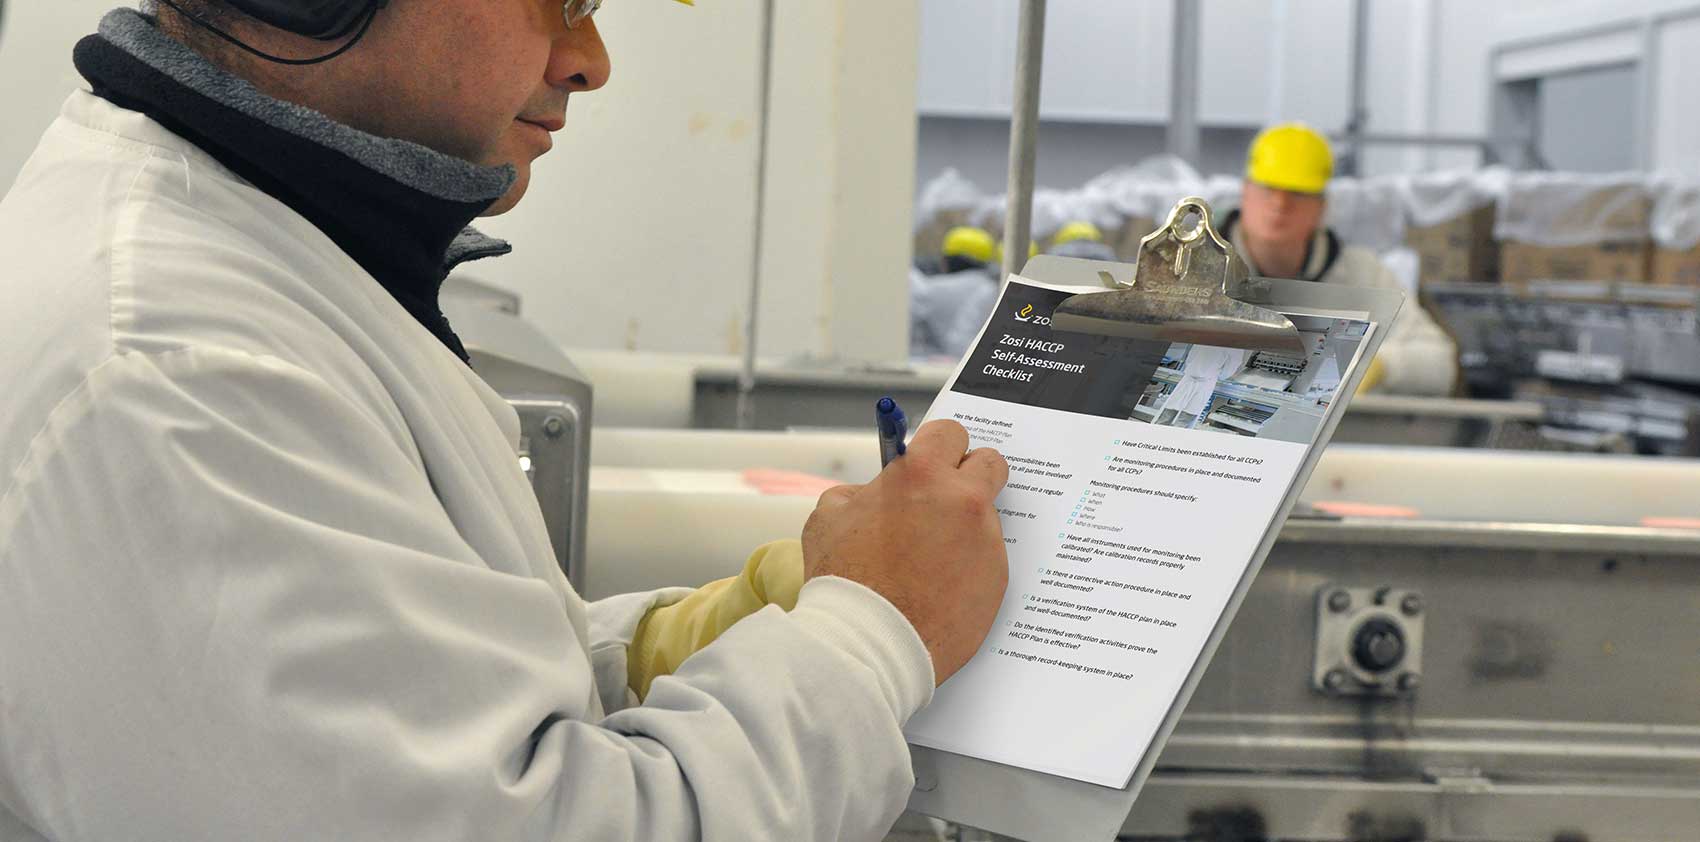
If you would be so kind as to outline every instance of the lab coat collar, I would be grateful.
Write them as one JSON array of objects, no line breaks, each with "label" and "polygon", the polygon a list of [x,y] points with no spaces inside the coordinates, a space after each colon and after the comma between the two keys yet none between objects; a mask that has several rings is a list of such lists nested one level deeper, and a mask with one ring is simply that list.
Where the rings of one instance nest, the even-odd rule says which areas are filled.
[{"label": "lab coat collar", "polygon": [[441,284],[453,268],[466,261],[507,253],[511,247],[468,226],[471,221],[509,190],[516,176],[512,166],[482,167],[407,141],[379,137],[336,122],[318,112],[265,95],[248,82],[218,68],[197,53],[158,30],[151,19],[132,9],[120,8],[104,16],[99,31],[76,44],[73,61],[98,97],[148,116],[307,219],[371,274],[404,308],[465,361],[468,355],[437,305]]}]

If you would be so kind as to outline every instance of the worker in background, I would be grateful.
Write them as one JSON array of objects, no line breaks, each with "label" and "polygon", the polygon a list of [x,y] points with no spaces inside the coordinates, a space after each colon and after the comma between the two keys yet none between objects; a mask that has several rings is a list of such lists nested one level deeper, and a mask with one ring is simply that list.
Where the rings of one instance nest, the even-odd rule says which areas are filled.
[{"label": "worker in background", "polygon": [[983,228],[971,226],[956,226],[946,231],[942,241],[939,254],[920,259],[926,265],[917,265],[927,275],[950,274],[971,270],[986,272],[995,261],[998,246],[992,234]]},{"label": "worker in background", "polygon": [[930,275],[914,270],[910,274],[910,356],[916,358],[958,358],[964,353],[995,306],[998,293],[999,245],[988,231],[976,227],[960,226],[948,230],[943,241],[941,262],[944,272]]},{"label": "worker in background", "polygon": [[1077,220],[1069,222],[1061,226],[1052,237],[1046,253],[1059,256],[1096,260],[1113,261],[1117,259],[1114,249],[1107,244],[1100,229],[1090,222]]},{"label": "worker in background", "polygon": [[0,580],[0,839],[791,840],[878,840],[905,806],[913,781],[903,724],[978,649],[1000,605],[1008,569],[994,500],[1008,467],[953,422],[931,422],[874,482],[825,492],[800,537],[757,552],[742,575],[702,590],[674,589],[586,603],[563,576],[517,454],[520,431],[515,411],[481,379],[436,303],[438,286],[455,265],[509,250],[466,225],[515,206],[569,103],[604,86],[611,66],[587,0],[164,0],[110,12],[73,53],[83,79],[0,204],[0,314]]},{"label": "worker in background", "polygon": [[[1372,251],[1342,244],[1336,234],[1322,224],[1325,208],[1324,192],[1333,170],[1333,155],[1324,136],[1303,124],[1291,123],[1268,127],[1253,140],[1249,150],[1240,207],[1228,216],[1222,228],[1254,275],[1373,287],[1399,287],[1395,278]],[[1393,393],[1420,395],[1450,395],[1457,378],[1457,352],[1455,344],[1413,297],[1406,301],[1365,378],[1363,387]]]}]

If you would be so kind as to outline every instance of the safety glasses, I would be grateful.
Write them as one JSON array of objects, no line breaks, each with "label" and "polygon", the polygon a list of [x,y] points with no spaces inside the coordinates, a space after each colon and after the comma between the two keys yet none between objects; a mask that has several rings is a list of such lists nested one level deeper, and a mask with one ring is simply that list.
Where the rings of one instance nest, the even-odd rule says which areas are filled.
[{"label": "safety glasses", "polygon": [[572,30],[579,23],[595,14],[602,4],[602,0],[565,0],[563,7],[563,14],[567,28]]}]

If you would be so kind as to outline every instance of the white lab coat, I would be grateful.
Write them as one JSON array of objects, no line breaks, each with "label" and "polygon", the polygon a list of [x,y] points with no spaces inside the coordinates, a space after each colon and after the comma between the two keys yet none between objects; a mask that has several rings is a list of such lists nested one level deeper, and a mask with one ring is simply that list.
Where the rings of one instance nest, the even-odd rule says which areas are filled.
[{"label": "white lab coat", "polygon": [[535,500],[516,462],[517,419],[510,407],[314,226],[153,121],[82,92],[73,95],[0,206],[0,314],[0,592],[0,839],[827,840],[879,838],[902,809],[913,782],[901,726],[932,694],[928,652],[900,613],[872,591],[840,578],[811,581],[790,614],[772,607],[741,622],[631,707],[624,652],[639,617],[677,590],[585,604],[559,573]]},{"label": "white lab coat", "polygon": [[974,269],[931,276],[911,268],[909,275],[911,332],[910,356],[918,358],[945,357],[953,359],[961,357],[978,334],[995,306],[1000,291],[999,284],[992,276],[995,269],[982,270]]},{"label": "white lab coat", "polygon": [[1195,417],[1206,408],[1218,382],[1235,374],[1246,360],[1247,352],[1240,349],[1203,346],[1192,346],[1181,369],[1181,379],[1158,410],[1159,418],[1165,411],[1177,411],[1177,419]]}]

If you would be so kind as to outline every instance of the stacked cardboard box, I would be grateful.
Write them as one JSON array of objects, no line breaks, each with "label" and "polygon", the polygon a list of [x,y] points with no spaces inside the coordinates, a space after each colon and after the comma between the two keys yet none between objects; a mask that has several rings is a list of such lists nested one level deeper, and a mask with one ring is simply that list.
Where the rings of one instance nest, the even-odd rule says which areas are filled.
[{"label": "stacked cardboard box", "polygon": [[1606,281],[1628,283],[1644,283],[1647,277],[1650,242],[1641,241],[1562,247],[1550,247],[1517,242],[1502,243],[1501,281],[1508,285],[1521,286],[1533,281],[1558,280]]},{"label": "stacked cardboard box", "polygon": [[[1565,212],[1578,220],[1599,220],[1599,224],[1612,230],[1643,232],[1638,239],[1567,246],[1549,246],[1513,241],[1501,242],[1501,280],[1503,284],[1518,286],[1541,280],[1611,281],[1629,283],[1645,283],[1653,247],[1648,234],[1651,203],[1638,185],[1602,186]],[[1566,219],[1558,219],[1555,225],[1566,226]]]},{"label": "stacked cardboard box", "polygon": [[1500,274],[1499,248],[1493,234],[1495,207],[1491,204],[1435,225],[1407,228],[1406,243],[1419,256],[1419,280],[1421,284],[1476,282],[1497,282]]},{"label": "stacked cardboard box", "polygon": [[1662,247],[1654,249],[1647,279],[1649,283],[1655,284],[1700,287],[1700,245],[1692,249],[1684,250],[1667,249]]}]

